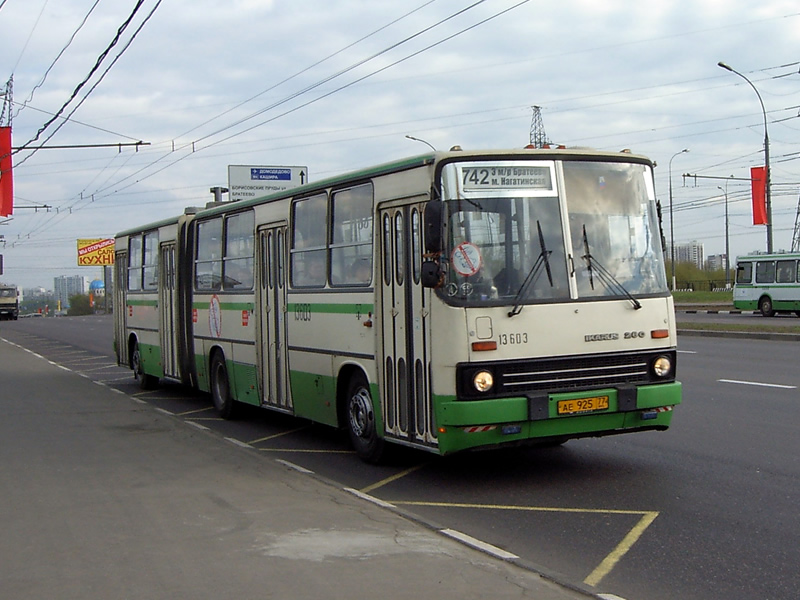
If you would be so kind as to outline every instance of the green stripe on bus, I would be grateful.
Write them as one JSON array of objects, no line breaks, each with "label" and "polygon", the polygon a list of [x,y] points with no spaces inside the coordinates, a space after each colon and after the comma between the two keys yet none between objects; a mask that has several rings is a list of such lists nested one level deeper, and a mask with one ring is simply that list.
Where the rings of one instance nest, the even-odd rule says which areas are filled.
[{"label": "green stripe on bus", "polygon": [[126,300],[126,305],[133,306],[147,306],[156,307],[158,302],[157,300],[139,300],[128,298]]},{"label": "green stripe on bus", "polygon": [[[246,310],[250,311],[255,309],[255,304],[251,302],[219,302],[221,310],[239,311]],[[209,309],[209,302],[193,302],[192,308],[199,309]]]},{"label": "green stripe on bus", "polygon": [[343,304],[321,303],[288,303],[288,312],[304,312],[321,313],[344,314],[362,314],[366,312],[374,312],[374,305],[365,303],[361,304]]}]

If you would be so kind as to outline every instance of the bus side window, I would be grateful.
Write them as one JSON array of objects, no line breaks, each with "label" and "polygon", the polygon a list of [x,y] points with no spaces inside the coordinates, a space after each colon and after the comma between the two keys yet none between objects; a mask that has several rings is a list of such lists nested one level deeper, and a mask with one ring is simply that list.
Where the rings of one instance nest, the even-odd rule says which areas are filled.
[{"label": "bus side window", "polygon": [[216,218],[197,224],[197,247],[195,265],[195,289],[200,290],[206,290],[211,291],[220,289],[222,281],[222,218]]},{"label": "bus side window", "polygon": [[775,261],[761,261],[756,263],[756,283],[775,283]]},{"label": "bus side window", "polygon": [[253,211],[249,211],[228,217],[225,222],[225,242],[223,288],[227,290],[248,290],[253,288],[254,278],[253,260],[254,242],[254,215]]},{"label": "bus side window", "polygon": [[373,189],[370,183],[354,187],[337,190],[331,194],[331,241],[330,245],[331,285],[368,285],[371,281],[373,245]]},{"label": "bus side window", "polygon": [[752,283],[752,262],[741,262],[737,264],[736,281],[738,283]]},{"label": "bus side window", "polygon": [[158,286],[158,245],[159,241],[158,232],[151,232],[144,235],[144,254],[143,267],[142,288],[146,290],[156,290]]},{"label": "bus side window", "polygon": [[142,272],[141,270],[143,258],[143,237],[139,235],[129,237],[128,258],[128,272],[127,289],[130,291],[138,291],[142,289]]},{"label": "bus side window", "polygon": [[327,245],[326,234],[328,217],[327,210],[327,192],[295,201],[292,207],[292,245],[290,257],[290,274],[292,285],[300,287],[324,287],[327,279],[326,264],[326,249]]},{"label": "bus side window", "polygon": [[794,278],[796,267],[796,262],[792,260],[783,260],[777,262],[777,277],[776,279],[777,283],[792,283],[796,280]]}]

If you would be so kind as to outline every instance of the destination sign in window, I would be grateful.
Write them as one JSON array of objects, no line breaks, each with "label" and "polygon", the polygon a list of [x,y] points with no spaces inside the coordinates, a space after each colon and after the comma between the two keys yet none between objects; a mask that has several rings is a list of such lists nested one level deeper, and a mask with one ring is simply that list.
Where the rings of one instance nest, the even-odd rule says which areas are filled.
[{"label": "destination sign in window", "polygon": [[499,166],[483,166],[467,167],[461,167],[461,181],[464,191],[475,191],[521,189],[552,190],[553,186],[550,166]]}]

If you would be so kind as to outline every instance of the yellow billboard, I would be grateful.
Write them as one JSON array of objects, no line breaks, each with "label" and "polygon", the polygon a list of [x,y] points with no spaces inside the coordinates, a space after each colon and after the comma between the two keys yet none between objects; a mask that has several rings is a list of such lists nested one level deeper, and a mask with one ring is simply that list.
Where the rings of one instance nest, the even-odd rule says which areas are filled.
[{"label": "yellow billboard", "polygon": [[77,239],[78,266],[106,266],[114,264],[115,244],[115,240],[112,238],[103,239],[100,238],[96,239]]}]

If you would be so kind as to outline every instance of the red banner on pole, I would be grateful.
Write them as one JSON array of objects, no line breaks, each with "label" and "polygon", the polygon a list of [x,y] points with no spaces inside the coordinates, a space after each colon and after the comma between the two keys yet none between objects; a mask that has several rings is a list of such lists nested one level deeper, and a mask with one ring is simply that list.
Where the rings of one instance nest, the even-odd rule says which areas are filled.
[{"label": "red banner on pole", "polygon": [[753,225],[767,225],[767,220],[765,196],[766,184],[766,167],[751,167],[751,188],[753,212]]},{"label": "red banner on pole", "polygon": [[0,216],[10,216],[13,212],[13,177],[11,151],[11,127],[0,127]]}]

